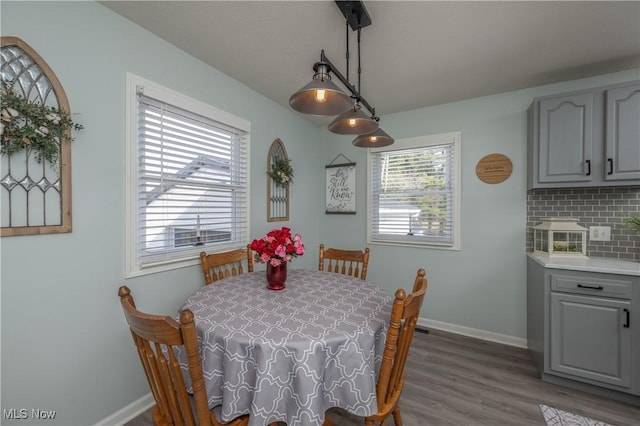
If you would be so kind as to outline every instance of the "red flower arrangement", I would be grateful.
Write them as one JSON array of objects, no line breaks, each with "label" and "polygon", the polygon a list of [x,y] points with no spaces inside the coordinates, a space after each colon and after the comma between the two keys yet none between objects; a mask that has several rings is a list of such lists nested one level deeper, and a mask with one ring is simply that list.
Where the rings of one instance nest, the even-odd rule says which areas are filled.
[{"label": "red flower arrangement", "polygon": [[273,229],[262,238],[253,240],[251,244],[251,248],[255,253],[255,260],[260,263],[268,263],[272,266],[278,266],[284,262],[289,262],[294,258],[303,255],[305,250],[301,237],[298,233],[292,236],[290,228],[286,227],[279,229]]}]

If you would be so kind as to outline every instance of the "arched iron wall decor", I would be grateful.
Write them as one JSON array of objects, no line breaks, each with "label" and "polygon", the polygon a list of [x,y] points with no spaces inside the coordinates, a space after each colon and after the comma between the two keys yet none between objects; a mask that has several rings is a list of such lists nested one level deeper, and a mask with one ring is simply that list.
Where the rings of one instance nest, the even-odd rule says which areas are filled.
[{"label": "arched iron wall decor", "polygon": [[[2,155],[0,167],[1,214],[0,218],[1,236],[9,236],[60,233],[67,233],[72,231],[71,188],[71,156],[70,145],[58,140],[57,147],[59,151],[55,156],[57,163],[52,164],[45,160],[39,163],[28,149],[8,155]],[[39,54],[18,37],[0,37],[0,51],[2,62],[0,69],[0,77],[13,92],[29,101],[61,109],[70,114],[68,99],[60,82],[52,70]],[[71,140],[71,127],[65,131],[66,139]]]},{"label": "arched iron wall decor", "polygon": [[[292,176],[292,170],[289,165],[289,160],[284,144],[280,139],[276,139],[272,144],[269,150],[267,160],[268,179],[267,180],[267,222],[285,221],[289,220],[289,188]],[[286,178],[274,176],[274,171],[285,169],[289,166],[289,173],[285,172]]]}]

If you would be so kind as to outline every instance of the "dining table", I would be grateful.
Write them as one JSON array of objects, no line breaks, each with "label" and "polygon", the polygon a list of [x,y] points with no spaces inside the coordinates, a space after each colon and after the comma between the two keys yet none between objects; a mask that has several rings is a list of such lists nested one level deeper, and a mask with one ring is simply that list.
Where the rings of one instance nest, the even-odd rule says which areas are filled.
[{"label": "dining table", "polygon": [[[209,406],[216,409],[222,421],[227,422],[241,415],[249,414],[249,426],[261,426],[278,421],[290,426],[322,426],[327,409],[339,407],[357,416],[371,415],[377,411],[376,381],[382,356],[393,299],[384,289],[370,282],[339,273],[302,269],[289,269],[284,290],[268,290],[265,271],[257,271],[228,277],[198,289],[187,299],[180,310],[190,309],[194,315]],[[190,386],[184,362],[185,379]]]}]

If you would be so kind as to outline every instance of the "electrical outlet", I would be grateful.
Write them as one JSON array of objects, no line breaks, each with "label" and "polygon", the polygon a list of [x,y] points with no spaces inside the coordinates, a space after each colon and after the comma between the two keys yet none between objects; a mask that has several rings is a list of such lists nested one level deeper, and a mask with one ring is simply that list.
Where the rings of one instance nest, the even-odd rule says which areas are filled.
[{"label": "electrical outlet", "polygon": [[589,239],[592,241],[611,241],[611,227],[607,226],[589,226]]}]

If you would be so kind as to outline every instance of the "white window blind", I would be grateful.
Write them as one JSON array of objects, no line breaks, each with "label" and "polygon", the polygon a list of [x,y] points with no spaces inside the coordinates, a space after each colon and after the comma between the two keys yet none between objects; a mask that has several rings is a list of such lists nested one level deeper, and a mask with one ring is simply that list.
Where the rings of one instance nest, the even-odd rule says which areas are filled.
[{"label": "white window blind", "polygon": [[437,246],[453,248],[457,245],[458,217],[458,172],[456,139],[449,137],[433,137],[422,145],[419,140],[408,144],[397,143],[397,148],[370,152],[369,231],[369,241]]},{"label": "white window blind", "polygon": [[161,90],[145,90],[145,85],[136,85],[136,115],[135,126],[136,138],[135,203],[133,226],[135,265],[134,270],[161,264],[168,264],[187,259],[195,259],[201,251],[223,250],[245,245],[248,241],[248,132],[216,120],[215,114],[207,114],[206,108],[196,112],[164,101]]}]

